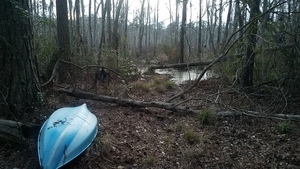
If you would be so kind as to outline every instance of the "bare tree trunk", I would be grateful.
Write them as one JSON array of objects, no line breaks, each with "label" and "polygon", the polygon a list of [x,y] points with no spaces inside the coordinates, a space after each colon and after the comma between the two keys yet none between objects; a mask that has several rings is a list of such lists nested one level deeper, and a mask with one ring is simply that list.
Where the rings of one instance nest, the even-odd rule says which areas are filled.
[{"label": "bare tree trunk", "polygon": [[144,33],[144,14],[145,16],[144,7],[145,0],[142,0],[141,11],[139,21],[139,29],[138,44],[138,52],[137,56],[140,57],[142,53],[142,44]]},{"label": "bare tree trunk", "polygon": [[[173,20],[172,9],[171,0],[169,0],[169,8],[168,6],[169,14],[169,20],[170,24],[173,24]],[[175,43],[173,41],[173,31],[170,31],[170,44],[171,44]]]},{"label": "bare tree trunk", "polygon": [[223,1],[221,0],[220,0],[219,11],[219,20],[218,27],[217,42],[218,46],[220,43],[221,37],[222,33],[221,35],[222,25],[222,19],[223,7],[223,3],[222,5]]},{"label": "bare tree trunk", "polygon": [[94,0],[94,23],[93,38],[93,48],[95,48],[95,47],[97,43],[96,44],[97,35],[96,30],[97,32],[97,23],[98,23],[97,21],[98,17],[97,19],[99,9],[101,4],[103,5],[103,1],[101,0],[101,1],[98,5],[97,7],[96,4],[97,0]]},{"label": "bare tree trunk", "polygon": [[57,8],[56,6],[57,20],[57,29],[58,45],[63,54],[61,59],[63,59],[69,61],[71,56],[70,41],[69,29],[68,18],[67,0],[56,0]]},{"label": "bare tree trunk", "polygon": [[112,30],[111,26],[112,28],[111,19],[111,0],[106,0],[105,7],[107,9],[105,9],[107,13],[107,33],[108,31],[107,40],[107,45],[105,45],[109,48],[112,47]]},{"label": "bare tree trunk", "polygon": [[217,22],[217,13],[216,0],[212,0],[211,19],[211,21],[212,27],[210,32],[211,36],[210,42],[211,44],[212,50],[214,53],[216,48],[215,47],[216,38],[215,40],[216,37],[215,34]]},{"label": "bare tree trunk", "polygon": [[114,20],[113,29],[113,48],[116,52],[117,57],[118,56],[119,44],[120,39],[119,28],[119,19],[121,8],[123,4],[123,0],[120,0],[117,8],[116,15]]},{"label": "bare tree trunk", "polygon": [[158,27],[159,11],[159,1],[157,1],[156,12],[155,14],[154,12],[154,19],[155,17],[154,21],[155,19],[156,28],[154,28],[153,32],[154,30],[153,36],[154,34],[154,56],[158,55],[157,54],[157,50],[158,36]]},{"label": "bare tree trunk", "polygon": [[73,30],[73,15],[72,10],[73,12],[73,7],[72,0],[68,0],[69,4],[68,2],[69,6],[69,13],[70,19],[69,19],[70,21],[69,26],[70,32],[70,36],[72,39],[74,35]]},{"label": "bare tree trunk", "polygon": [[198,45],[197,52],[197,56],[199,59],[199,60],[201,59],[202,45],[202,1],[200,0],[199,3],[199,18],[198,33]]},{"label": "bare tree trunk", "polygon": [[[56,0],[57,25],[57,33],[59,50],[59,58],[65,60],[70,61],[71,54],[70,43],[69,26],[68,19],[68,15],[67,0]],[[59,81],[64,83],[67,78],[67,72],[68,68],[66,66],[65,68],[61,67],[60,66],[59,75]]]},{"label": "bare tree trunk", "polygon": [[[150,8],[149,6],[148,17],[148,44],[147,49],[149,49],[151,44],[151,27],[152,29],[151,24],[151,13]],[[150,2],[150,0],[149,0],[149,4]]]},{"label": "bare tree trunk", "polygon": [[247,42],[247,46],[245,54],[245,59],[242,71],[240,77],[240,86],[244,88],[253,86],[253,76],[254,66],[255,52],[255,48],[257,39],[256,35],[258,27],[258,20],[255,18],[258,14],[259,16],[259,8],[260,0],[254,0],[250,2],[249,1],[250,13],[250,21],[254,20],[254,21],[250,26],[248,34]]},{"label": "bare tree trunk", "polygon": [[0,92],[0,117],[7,117],[11,118],[12,115],[18,118],[23,116],[23,113],[33,111],[34,106],[38,106],[41,100],[40,85],[37,66],[37,61],[33,51],[33,33],[31,19],[25,11],[29,11],[29,2],[26,0],[18,0],[14,1],[6,0],[1,0],[0,3],[0,38],[0,58],[1,62],[0,71],[0,85],[1,83]]},{"label": "bare tree trunk", "polygon": [[179,6],[180,0],[176,0],[176,15],[175,13],[176,17],[176,28],[175,33],[174,46],[176,46],[177,48],[178,42],[178,37],[179,23]]},{"label": "bare tree trunk", "polygon": [[84,0],[81,0],[81,9],[82,13],[81,11],[82,16],[81,14],[82,22],[82,32],[81,47],[83,48],[82,55],[83,56],[85,56],[87,45],[87,41],[85,21],[85,11]]},{"label": "bare tree trunk", "polygon": [[81,0],[81,11],[82,25],[82,36],[84,40],[85,38],[86,31],[85,28],[85,7],[83,2],[85,1],[83,0]]},{"label": "bare tree trunk", "polygon": [[45,0],[42,0],[42,14],[43,18],[46,18],[46,12],[45,14],[46,8],[46,4]]},{"label": "bare tree trunk", "polygon": [[91,15],[92,8],[91,10],[92,6],[92,0],[89,0],[89,16],[88,20],[89,30],[89,38],[90,48],[93,48],[93,44],[92,29],[92,13]]},{"label": "bare tree trunk", "polygon": [[[47,8],[46,9],[46,4],[45,0],[42,0],[42,15],[43,19],[46,19],[46,12],[45,12]],[[47,32],[46,31],[46,25],[43,25],[43,34],[49,33]]]},{"label": "bare tree trunk", "polygon": [[[53,12],[53,7],[54,5],[53,0],[50,0],[50,3],[48,8],[49,12],[49,17],[48,15],[50,23],[52,23],[53,15],[54,15]],[[48,27],[49,29],[48,28],[49,36],[52,37],[52,31],[53,33],[51,26]]]},{"label": "bare tree trunk", "polygon": [[101,0],[102,8],[102,16],[101,20],[102,18],[101,23],[102,23],[101,26],[102,26],[101,37],[99,46],[98,61],[97,60],[98,65],[101,65],[102,59],[102,54],[105,42],[105,27],[106,27],[105,25],[106,21],[105,23],[106,12],[106,8],[103,2],[103,0]]},{"label": "bare tree trunk", "polygon": [[187,1],[189,0],[183,0],[183,4],[182,17],[181,29],[180,36],[180,50],[179,63],[184,63],[184,38],[186,26],[186,19],[187,5]]},{"label": "bare tree trunk", "polygon": [[37,10],[38,2],[35,1],[37,0],[32,0],[34,1],[33,5],[33,9],[34,15],[37,15]]},{"label": "bare tree trunk", "polygon": [[80,0],[75,0],[75,10],[76,14],[75,12],[76,18],[76,33],[75,33],[76,35],[75,36],[76,50],[79,55],[82,56],[82,51],[81,49],[82,39],[80,25]]},{"label": "bare tree trunk", "polygon": [[76,33],[79,38],[80,36],[80,0],[75,0],[75,10],[76,14],[75,12],[76,16]]},{"label": "bare tree trunk", "polygon": [[146,25],[145,36],[145,44],[146,50],[147,52],[149,48],[148,44],[149,46],[148,36],[150,36],[149,32],[148,34],[148,29],[150,29],[150,0],[148,0],[147,5],[147,11],[146,22],[145,27]]},{"label": "bare tree trunk", "polygon": [[[235,8],[235,22],[234,31],[238,28],[236,27],[242,28],[243,26],[243,20],[242,13],[240,7],[240,0],[235,0],[236,3]],[[238,37],[240,37],[241,40],[240,41],[241,44],[243,40],[243,29],[240,29]]]},{"label": "bare tree trunk", "polygon": [[29,0],[29,8],[32,14],[33,14],[33,2],[32,1],[34,0]]},{"label": "bare tree trunk", "polygon": [[231,17],[232,5],[232,0],[229,0],[228,11],[226,23],[225,28],[223,40],[223,44],[224,43],[227,41],[229,25],[231,21]]},{"label": "bare tree trunk", "polygon": [[129,52],[127,52],[128,42],[128,29],[127,24],[128,26],[127,22],[128,24],[128,11],[129,9],[128,4],[128,0],[126,0],[125,11],[125,16],[124,35],[125,40],[124,41],[124,45],[123,50],[124,50],[123,54],[124,52],[124,57],[127,57],[127,53]]}]

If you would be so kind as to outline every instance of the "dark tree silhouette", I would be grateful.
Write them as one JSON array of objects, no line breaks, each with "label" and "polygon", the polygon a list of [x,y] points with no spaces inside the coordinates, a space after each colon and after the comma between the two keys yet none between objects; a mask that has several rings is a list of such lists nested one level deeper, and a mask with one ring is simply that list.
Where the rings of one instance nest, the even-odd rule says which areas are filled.
[{"label": "dark tree silhouette", "polygon": [[254,69],[255,49],[257,38],[256,36],[258,27],[258,22],[255,18],[259,13],[259,5],[260,1],[258,0],[252,0],[254,1],[249,1],[250,13],[250,21],[254,20],[254,21],[250,26],[248,33],[247,44],[245,55],[244,65],[240,76],[240,83],[241,87],[248,87],[253,86],[253,73]]},{"label": "dark tree silhouette", "polygon": [[187,4],[188,0],[183,0],[183,4],[182,17],[181,29],[180,36],[180,50],[179,59],[179,63],[184,63],[184,38],[186,26],[186,20]]},{"label": "dark tree silhouette", "polygon": [[[57,24],[57,32],[59,51],[59,56],[57,56],[61,59],[69,61],[71,56],[70,42],[69,27],[68,17],[67,0],[56,0]],[[66,70],[69,68],[67,67],[60,67],[59,72],[59,81],[61,82],[65,81],[67,75]]]},{"label": "dark tree silhouette", "polygon": [[40,85],[38,75],[36,58],[34,57],[33,50],[33,44],[32,39],[33,37],[32,28],[29,10],[29,5],[27,0],[17,0],[13,1],[9,0],[2,0],[0,3],[0,44],[0,58],[1,62],[0,71],[0,116],[3,117],[16,112],[21,115],[35,104],[36,106],[39,102]]}]

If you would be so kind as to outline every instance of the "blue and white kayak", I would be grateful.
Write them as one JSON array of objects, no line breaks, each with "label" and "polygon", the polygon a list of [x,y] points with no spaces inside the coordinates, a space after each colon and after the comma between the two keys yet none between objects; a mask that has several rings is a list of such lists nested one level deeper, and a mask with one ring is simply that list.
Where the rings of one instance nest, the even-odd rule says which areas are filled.
[{"label": "blue and white kayak", "polygon": [[90,112],[85,104],[77,107],[69,107],[61,108],[55,111],[45,122],[40,130],[38,140],[38,149],[39,163],[43,169],[56,169],[64,165],[72,160],[83,152],[93,141],[97,134],[98,128],[98,124],[96,116]]}]

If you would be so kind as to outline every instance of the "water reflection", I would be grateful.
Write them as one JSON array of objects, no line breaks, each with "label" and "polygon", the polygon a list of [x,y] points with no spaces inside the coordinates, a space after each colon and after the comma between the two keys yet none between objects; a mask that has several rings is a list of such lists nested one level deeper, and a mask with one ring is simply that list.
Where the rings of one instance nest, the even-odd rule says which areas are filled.
[{"label": "water reflection", "polygon": [[[183,84],[187,81],[189,80],[193,80],[197,79],[202,72],[202,70],[197,69],[185,70],[181,70],[175,69],[169,68],[171,69],[157,69],[156,68],[155,73],[162,74],[167,74],[172,76],[174,78],[170,79],[175,82],[177,84]],[[204,75],[201,80],[205,80],[214,76],[214,73],[210,70],[208,70]]]}]

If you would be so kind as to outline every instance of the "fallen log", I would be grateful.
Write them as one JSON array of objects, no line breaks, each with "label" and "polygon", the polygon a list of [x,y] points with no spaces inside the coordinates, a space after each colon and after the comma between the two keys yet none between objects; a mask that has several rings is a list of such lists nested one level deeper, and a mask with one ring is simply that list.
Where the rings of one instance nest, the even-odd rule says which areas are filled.
[{"label": "fallen log", "polygon": [[221,118],[224,117],[233,117],[245,115],[245,116],[266,118],[282,120],[289,120],[296,121],[300,121],[300,115],[286,114],[267,114],[259,112],[251,111],[241,111],[236,110],[232,111],[221,111],[216,113],[217,117]]},{"label": "fallen log", "polygon": [[145,107],[153,107],[160,108],[168,110],[175,112],[187,113],[191,113],[193,114],[201,112],[202,111],[198,110],[191,109],[187,107],[181,106],[177,106],[176,104],[164,102],[154,101],[148,101],[150,102],[127,99],[123,99],[119,98],[96,94],[85,91],[68,86],[67,88],[65,87],[56,86],[54,89],[57,91],[65,93],[70,96],[83,99],[100,101],[105,102],[113,103],[124,106]]},{"label": "fallen log", "polygon": [[25,141],[26,138],[33,137],[38,137],[38,132],[41,126],[40,125],[30,124],[25,124],[20,122],[9,120],[0,119],[0,142],[3,143],[7,143],[15,145],[24,145]]},{"label": "fallen log", "polygon": [[173,64],[159,65],[153,65],[148,68],[150,70],[158,69],[173,68],[182,68],[196,66],[201,66],[208,65],[212,62],[210,61],[206,61],[208,62],[202,62],[186,63]]},{"label": "fallen log", "polygon": [[[201,113],[201,110],[190,109],[189,107],[181,106],[177,104],[169,103],[170,102],[149,101],[150,102],[128,99],[124,99],[107,96],[103,95],[99,95],[85,91],[84,91],[80,89],[73,88],[69,86],[70,87],[64,88],[66,87],[56,87],[55,90],[61,92],[62,92],[70,96],[83,99],[100,101],[109,103],[113,103],[124,106],[145,107],[154,107],[172,111],[175,112],[183,113],[196,114]],[[243,115],[257,117],[271,118],[283,120],[287,119],[291,120],[298,121],[300,120],[300,116],[298,115],[276,114],[268,115],[263,113],[250,111],[219,111],[221,112],[216,112],[217,117],[219,118],[226,117],[239,116]]]}]

